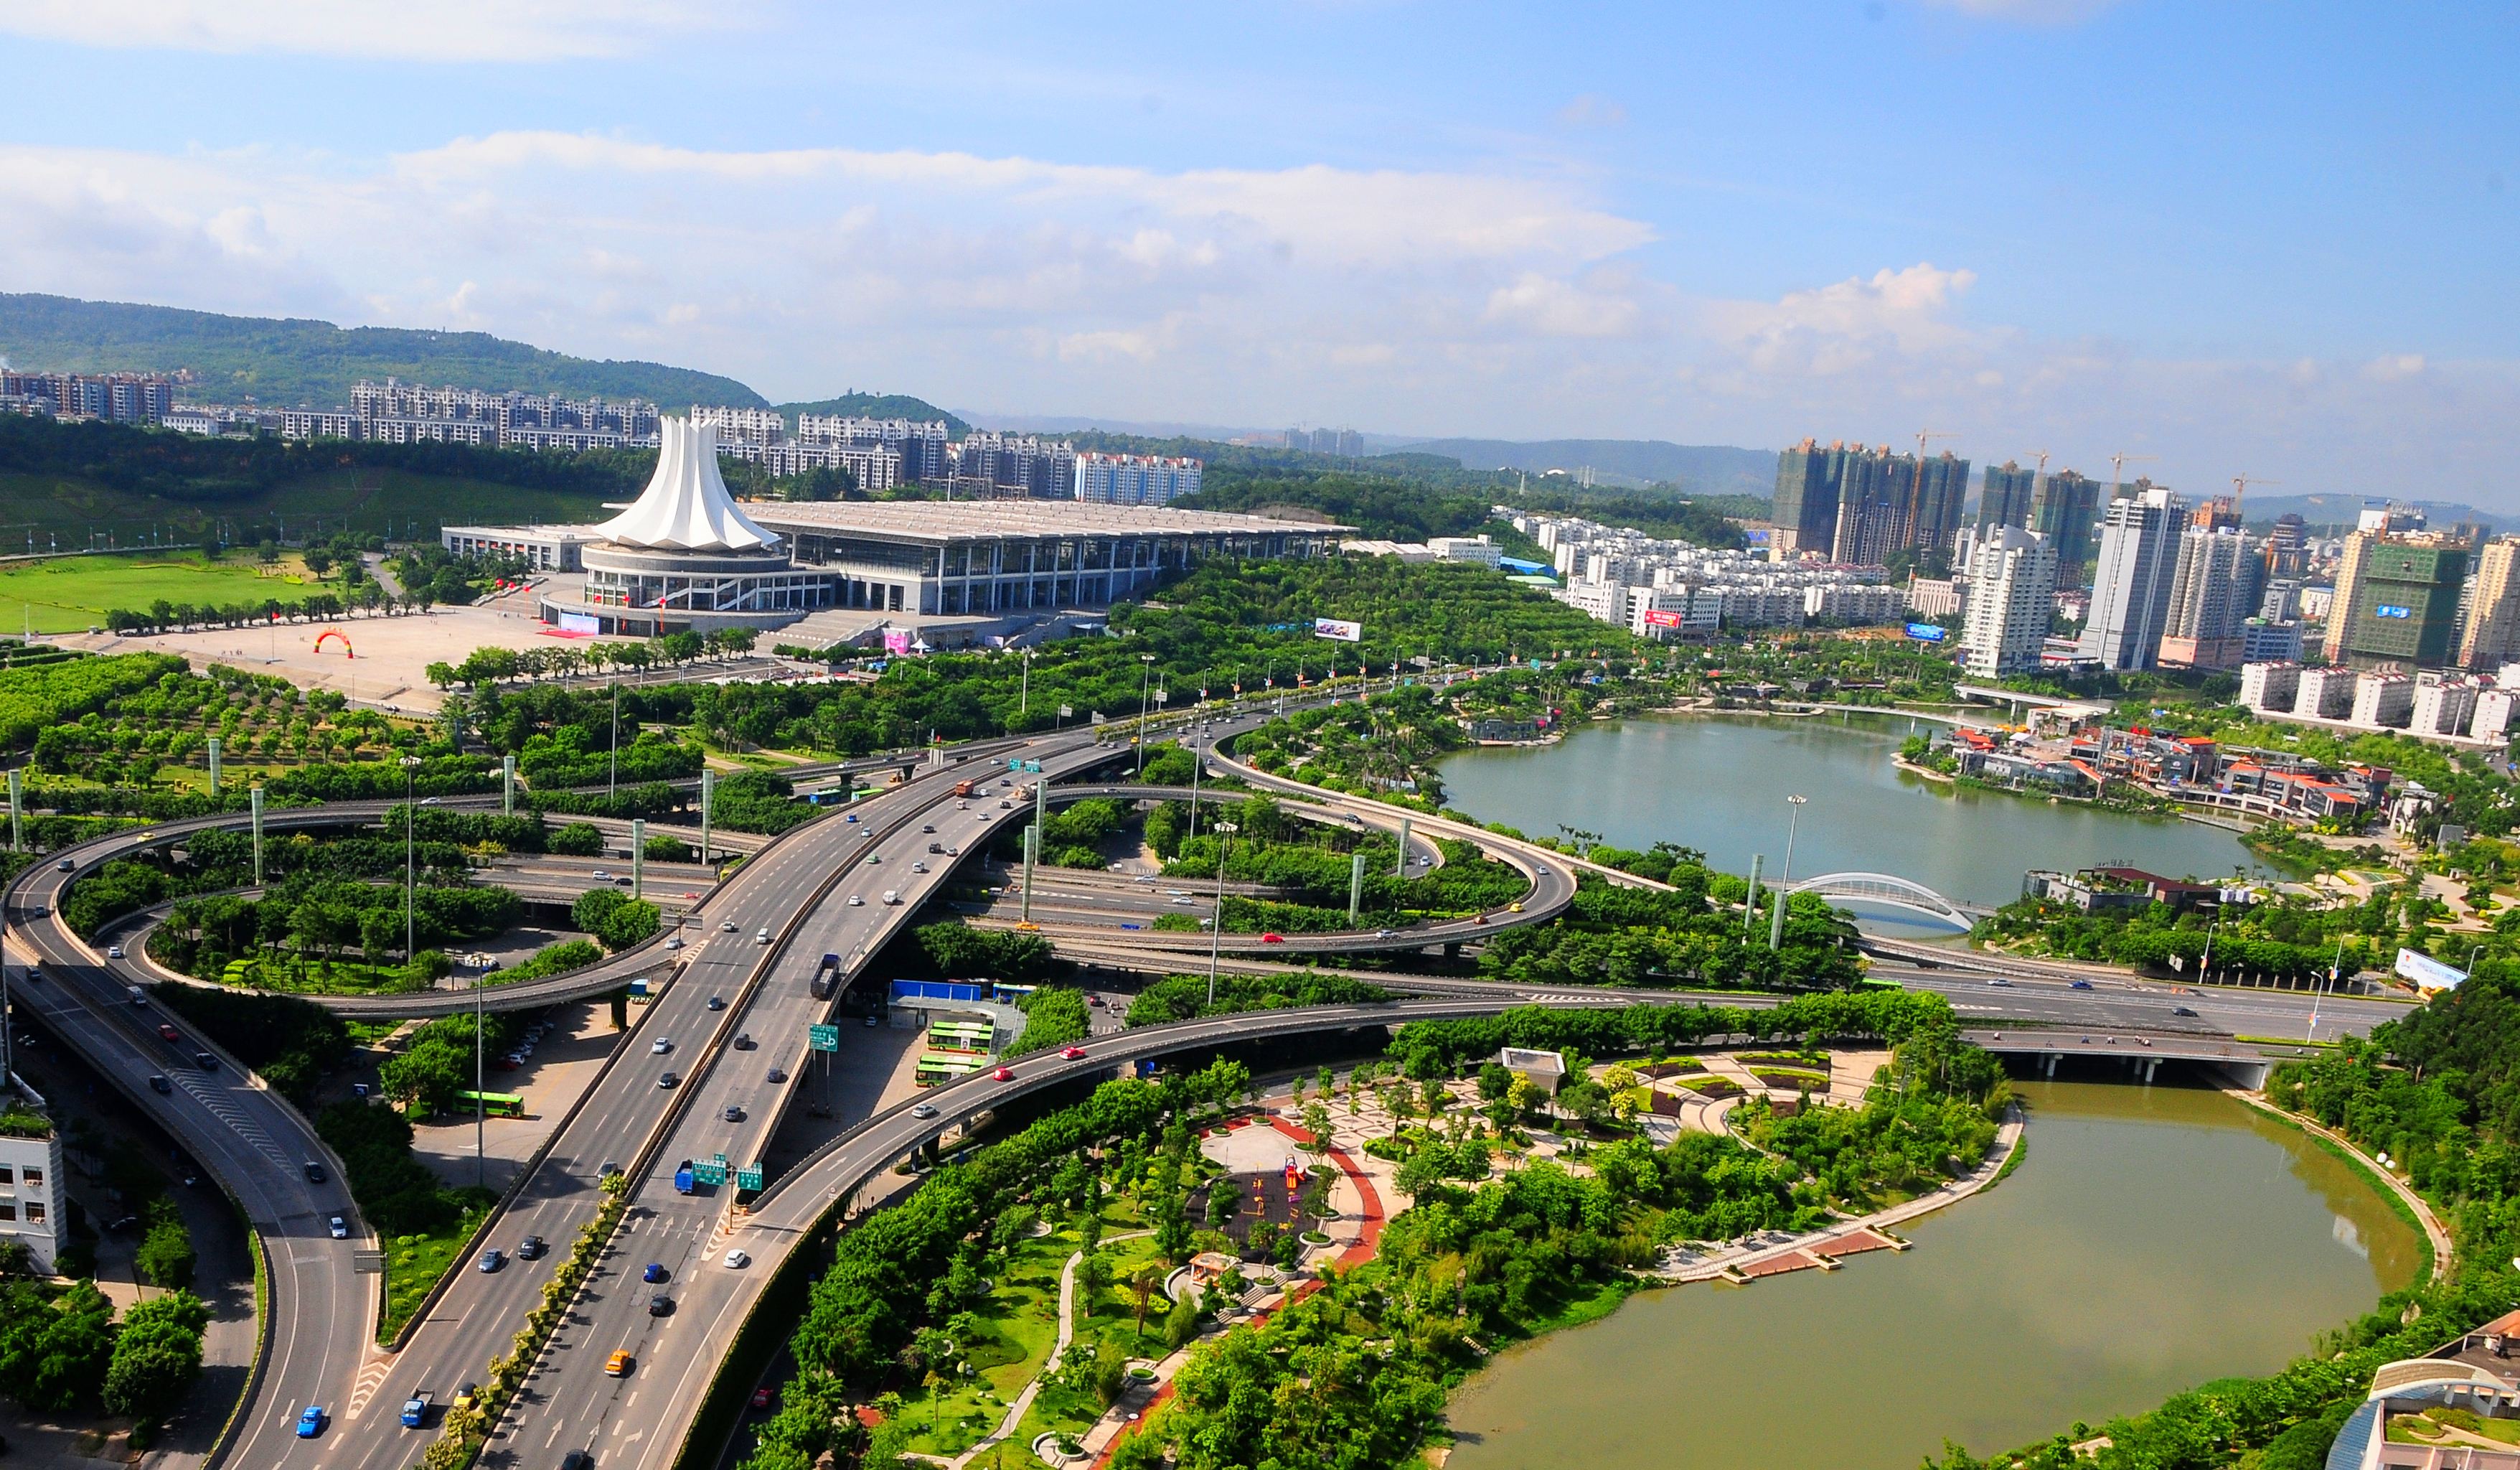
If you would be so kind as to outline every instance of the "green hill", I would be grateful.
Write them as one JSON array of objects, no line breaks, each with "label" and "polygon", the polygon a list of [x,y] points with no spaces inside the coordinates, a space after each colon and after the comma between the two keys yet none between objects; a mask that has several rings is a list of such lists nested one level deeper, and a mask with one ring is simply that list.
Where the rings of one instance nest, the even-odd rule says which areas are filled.
[{"label": "green hill", "polygon": [[879,419],[900,418],[921,421],[942,419],[947,423],[949,436],[958,439],[969,433],[969,424],[919,397],[903,394],[879,394],[852,391],[839,396],[820,400],[781,403],[775,408],[788,418],[792,429],[798,414],[838,415]]},{"label": "green hill", "polygon": [[94,372],[191,370],[198,382],[184,396],[211,402],[239,402],[249,396],[265,405],[345,406],[354,381],[391,376],[414,382],[496,390],[515,389],[574,396],[642,397],[669,408],[694,404],[766,407],[761,395],[731,378],[654,363],[582,359],[483,334],[385,328],[342,328],[319,320],[242,317],[142,304],[86,301],[54,296],[0,293],[0,359],[21,370]]}]

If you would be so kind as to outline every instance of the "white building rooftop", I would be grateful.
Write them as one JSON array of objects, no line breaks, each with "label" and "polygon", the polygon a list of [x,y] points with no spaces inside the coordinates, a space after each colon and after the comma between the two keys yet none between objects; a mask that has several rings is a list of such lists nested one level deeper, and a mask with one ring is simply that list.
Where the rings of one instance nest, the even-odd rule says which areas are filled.
[{"label": "white building rooftop", "polygon": [[619,545],[655,550],[745,552],[776,548],[780,537],[756,525],[738,506],[720,475],[715,428],[675,418],[660,420],[660,450],[655,472],[640,498],[617,516],[592,528],[596,535]]}]

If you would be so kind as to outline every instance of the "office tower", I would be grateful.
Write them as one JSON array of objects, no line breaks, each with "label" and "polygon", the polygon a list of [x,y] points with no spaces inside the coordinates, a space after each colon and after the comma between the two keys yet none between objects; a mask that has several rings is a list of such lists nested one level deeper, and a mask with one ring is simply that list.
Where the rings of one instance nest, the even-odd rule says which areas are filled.
[{"label": "office tower", "polygon": [[2102,485],[2069,469],[2046,478],[2035,487],[2028,528],[2048,538],[2055,551],[2060,587],[2085,585],[2085,571],[2092,554],[2092,534],[2100,513]]},{"label": "office tower", "polygon": [[1984,473],[1978,525],[1982,527],[2001,526],[2023,528],[2028,525],[2034,495],[2039,478],[2038,473],[2007,460],[2002,467],[1988,467]]},{"label": "office tower", "polygon": [[1961,527],[1971,463],[1947,451],[1938,456],[1913,462],[1910,510],[1906,517],[1908,545],[1928,555],[1950,555]]},{"label": "office tower", "polygon": [[2257,604],[2253,595],[2260,567],[2253,542],[2233,525],[2201,527],[2192,521],[2177,541],[2175,566],[2159,657],[2163,665],[2214,669],[2237,666],[2242,661],[2245,625]]},{"label": "office tower", "polygon": [[1972,677],[1993,678],[2038,668],[2053,613],[2056,561],[2047,538],[2018,528],[1996,526],[1983,528],[1971,558],[1973,571],[1969,586],[1960,648],[1961,665]]},{"label": "office tower", "polygon": [[2306,526],[2300,516],[2288,513],[2277,518],[2265,540],[2265,557],[2269,574],[2275,577],[2297,576],[2306,569],[2308,558]]},{"label": "office tower", "polygon": [[2178,529],[2184,506],[2165,487],[2145,485],[2136,495],[2112,500],[2107,507],[2093,570],[2090,614],[2080,642],[2080,657],[2098,661],[2104,669],[2126,671],[2151,668],[2157,661],[2177,567]]},{"label": "office tower", "polygon": [[2477,670],[2491,669],[2520,659],[2520,537],[2502,536],[2486,542],[2476,553],[2477,569],[2457,659],[2459,666]]},{"label": "office tower", "polygon": [[[2328,662],[2362,667],[2387,663],[2440,667],[2455,654],[2456,608],[2469,558],[2466,544],[2447,535],[2426,531],[2394,532],[2362,528],[2347,536],[2322,649]],[[2364,519],[2385,526],[2390,518],[2365,511]]]},{"label": "office tower", "polygon": [[1808,437],[1802,443],[1780,452],[1771,519],[1776,528],[1772,549],[1778,561],[1791,560],[1796,553],[1811,551],[1827,555],[1833,547],[1839,500],[1839,468],[1844,456],[1842,446],[1821,447]]}]

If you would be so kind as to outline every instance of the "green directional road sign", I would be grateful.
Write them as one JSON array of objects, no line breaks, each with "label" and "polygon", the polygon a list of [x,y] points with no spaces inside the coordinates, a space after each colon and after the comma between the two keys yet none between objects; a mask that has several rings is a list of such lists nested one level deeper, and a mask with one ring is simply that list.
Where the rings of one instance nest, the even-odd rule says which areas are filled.
[{"label": "green directional road sign", "polygon": [[721,1163],[701,1161],[695,1163],[693,1171],[696,1182],[715,1187],[724,1185],[727,1176],[725,1166]]},{"label": "green directional road sign", "polygon": [[739,1170],[737,1177],[739,1188],[746,1190],[759,1191],[764,1186],[764,1170],[762,1164],[757,1161]]},{"label": "green directional road sign", "polygon": [[835,1052],[837,1048],[838,1028],[834,1025],[825,1024],[813,1024],[808,1026],[811,1049],[826,1052]]}]

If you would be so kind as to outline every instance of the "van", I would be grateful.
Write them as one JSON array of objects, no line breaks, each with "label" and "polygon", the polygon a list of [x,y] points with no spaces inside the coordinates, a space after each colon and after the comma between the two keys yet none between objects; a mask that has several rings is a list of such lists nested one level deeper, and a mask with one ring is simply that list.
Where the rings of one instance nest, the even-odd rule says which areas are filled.
[{"label": "van", "polygon": [[902,901],[898,891],[886,891],[882,896],[882,902],[887,905],[898,906]]}]

